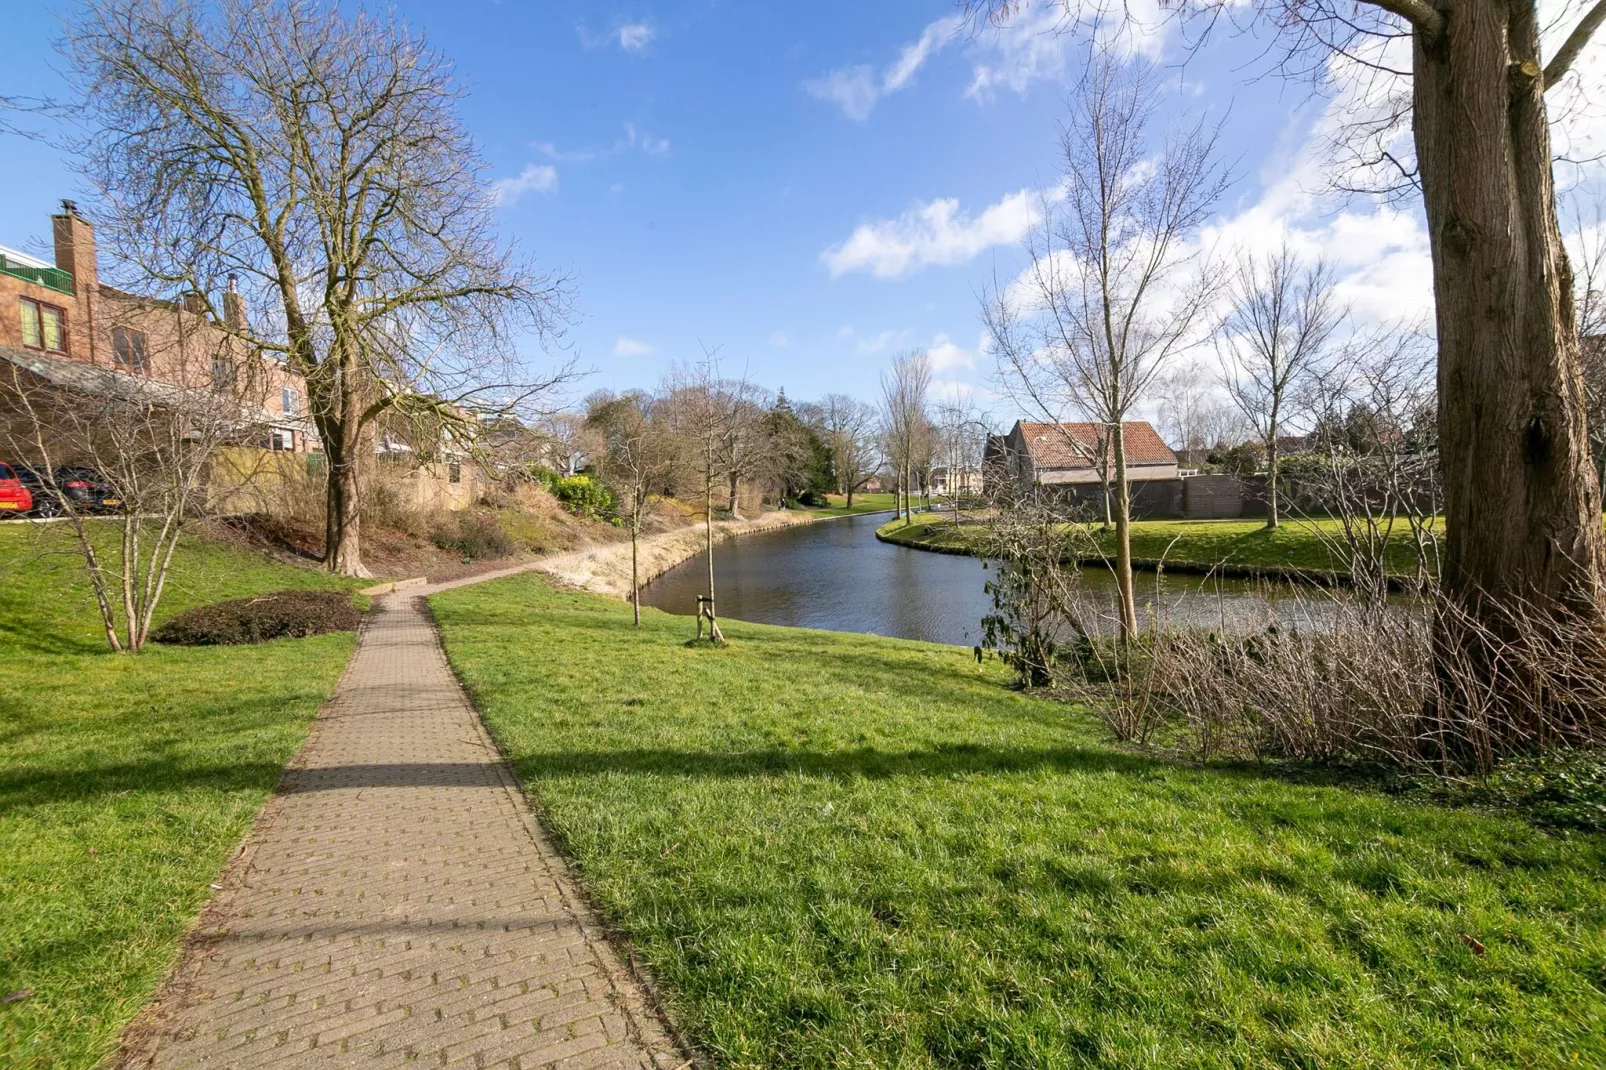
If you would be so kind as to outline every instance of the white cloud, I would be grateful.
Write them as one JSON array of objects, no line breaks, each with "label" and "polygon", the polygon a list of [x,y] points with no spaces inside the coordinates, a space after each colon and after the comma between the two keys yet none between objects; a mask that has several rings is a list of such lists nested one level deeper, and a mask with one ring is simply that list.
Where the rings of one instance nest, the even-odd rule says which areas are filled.
[{"label": "white cloud", "polygon": [[836,104],[849,119],[866,121],[880,97],[902,90],[910,85],[915,75],[928,59],[955,38],[964,21],[962,16],[955,15],[939,19],[927,25],[918,39],[904,46],[896,59],[878,74],[872,65],[862,64],[837,69],[803,83],[804,90],[814,97]]},{"label": "white cloud", "polygon": [[617,340],[614,349],[614,355],[623,357],[642,356],[650,355],[656,350],[652,344],[620,335]]},{"label": "white cloud", "polygon": [[783,330],[777,330],[769,337],[769,345],[776,348],[784,348],[790,345],[790,340]]},{"label": "white cloud", "polygon": [[649,25],[645,23],[631,23],[620,26],[617,32],[617,39],[620,47],[625,51],[640,54],[655,37],[655,30]]},{"label": "white cloud", "polygon": [[938,333],[927,349],[933,372],[939,372],[958,367],[972,368],[976,362],[974,353],[952,342],[946,334]]},{"label": "white cloud", "polygon": [[548,165],[529,164],[517,176],[495,180],[491,186],[493,202],[499,206],[512,206],[526,193],[550,194],[556,192],[558,185],[558,177],[556,169]]},{"label": "white cloud", "polygon": [[955,379],[932,379],[930,386],[932,400],[938,405],[962,405],[976,397],[977,391],[974,385],[966,381]]},{"label": "white cloud", "polygon": [[881,92],[872,69],[867,64],[854,67],[839,69],[803,83],[803,88],[812,96],[838,105],[847,117],[856,121],[863,121],[868,118]]},{"label": "white cloud", "polygon": [[980,98],[1001,87],[1023,95],[1033,81],[1066,81],[1081,70],[1080,55],[1085,55],[1089,45],[1122,57],[1141,56],[1153,60],[1161,59],[1175,20],[1164,10],[1161,0],[1126,0],[1116,9],[1105,0],[1051,0],[1035,4],[1027,0],[1019,13],[1004,26],[977,39],[981,59],[974,64],[967,95]]},{"label": "white cloud", "polygon": [[911,336],[911,332],[906,329],[897,331],[889,330],[859,340],[856,345],[857,352],[861,355],[872,355],[890,352],[895,348],[903,345]]},{"label": "white cloud", "polygon": [[969,261],[990,247],[1018,242],[1040,218],[1040,192],[1024,189],[1006,196],[974,217],[960,213],[958,199],[942,198],[920,205],[895,219],[861,223],[845,241],[822,252],[821,257],[833,278],[852,271],[867,271],[879,278],[900,278],[927,266],[960,264]]}]

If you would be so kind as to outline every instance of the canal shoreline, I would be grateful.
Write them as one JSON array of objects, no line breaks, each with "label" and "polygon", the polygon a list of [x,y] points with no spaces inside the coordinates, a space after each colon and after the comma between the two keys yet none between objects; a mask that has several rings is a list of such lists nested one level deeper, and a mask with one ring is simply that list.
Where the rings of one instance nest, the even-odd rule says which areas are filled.
[{"label": "canal shoreline", "polygon": [[[1353,578],[1348,572],[1294,567],[1133,557],[1131,564],[1135,572],[1162,574],[1166,573],[1335,588],[1349,588],[1354,586]],[[930,542],[917,537],[931,525],[918,525],[907,536],[899,531],[889,531],[890,524],[878,527],[874,533],[877,540],[897,547],[931,553],[978,558],[974,547]],[[1063,563],[1080,568],[1111,567],[1109,559],[1098,554],[1072,558]],[[1391,574],[1387,579],[1388,590],[1398,594],[1412,589],[1410,578]]]},{"label": "canal shoreline", "polygon": [[[629,600],[631,545],[627,541],[597,545],[550,556],[531,563],[531,568],[549,575],[568,586]],[[642,538],[637,543],[638,583],[642,587],[706,549],[706,534],[702,522],[690,526]],[[873,512],[818,516],[804,510],[773,510],[748,520],[715,521],[716,544],[749,535],[858,516],[880,515]]]}]

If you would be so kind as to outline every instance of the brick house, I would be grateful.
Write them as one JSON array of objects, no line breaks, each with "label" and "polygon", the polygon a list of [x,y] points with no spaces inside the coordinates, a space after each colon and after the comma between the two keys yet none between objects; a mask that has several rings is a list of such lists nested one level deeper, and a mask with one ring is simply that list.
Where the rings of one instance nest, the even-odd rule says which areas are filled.
[{"label": "brick house", "polygon": [[223,390],[239,396],[250,417],[242,422],[266,430],[258,440],[241,443],[271,450],[310,453],[321,452],[321,444],[308,411],[303,380],[280,361],[256,351],[228,329],[245,327],[244,300],[233,289],[219,296],[223,321],[212,320],[205,300],[194,293],[178,301],[135,295],[100,282],[93,225],[67,200],[62,212],[52,217],[54,264],[0,245],[0,360],[63,390],[92,394],[111,390],[118,376],[137,375],[178,388]]},{"label": "brick house", "polygon": [[[1022,491],[1035,487],[1097,485],[1104,479],[1106,428],[1096,423],[1072,423],[1052,424],[1017,421],[1011,430],[996,443],[989,441],[990,460],[1008,470]],[[1123,424],[1127,474],[1132,484],[1179,479],[1178,457],[1148,421],[1130,421]]]}]

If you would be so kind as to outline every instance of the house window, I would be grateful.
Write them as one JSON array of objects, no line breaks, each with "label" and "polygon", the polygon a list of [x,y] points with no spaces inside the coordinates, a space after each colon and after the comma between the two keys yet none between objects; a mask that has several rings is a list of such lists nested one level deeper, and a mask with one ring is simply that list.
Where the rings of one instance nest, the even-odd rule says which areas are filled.
[{"label": "house window", "polygon": [[293,387],[284,386],[281,391],[281,404],[283,415],[292,416],[296,414],[297,391]]},{"label": "house window", "polygon": [[117,327],[112,330],[112,345],[116,370],[148,375],[149,367],[146,349],[146,337],[144,332],[127,328]]},{"label": "house window", "polygon": [[53,352],[65,352],[66,339],[65,328],[65,313],[62,309],[22,297],[20,301],[23,346]]},{"label": "house window", "polygon": [[461,483],[461,464],[457,462],[451,462],[448,467],[448,479],[450,483]]},{"label": "house window", "polygon": [[212,387],[215,392],[233,392],[235,377],[235,365],[231,356],[213,356],[211,370]]},{"label": "house window", "polygon": [[295,432],[289,429],[271,428],[266,445],[270,451],[295,452]]}]

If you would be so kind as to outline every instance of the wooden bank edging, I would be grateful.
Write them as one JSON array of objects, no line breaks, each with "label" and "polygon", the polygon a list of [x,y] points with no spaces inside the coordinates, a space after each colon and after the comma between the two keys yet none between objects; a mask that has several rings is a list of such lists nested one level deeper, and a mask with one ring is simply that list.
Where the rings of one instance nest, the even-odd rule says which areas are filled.
[{"label": "wooden bank edging", "polygon": [[[1353,577],[1347,572],[1278,566],[1262,566],[1226,563],[1211,564],[1192,561],[1132,558],[1133,571],[1160,573],[1165,572],[1202,576],[1219,576],[1227,578],[1304,584],[1336,588],[1353,586]],[[902,539],[893,534],[885,534],[878,529],[875,533],[877,540],[893,545],[925,552],[974,557],[979,556],[970,548],[926,543],[911,539]],[[1101,556],[1077,557],[1067,562],[1080,567],[1108,565],[1108,559]],[[1391,574],[1387,581],[1390,592],[1403,592],[1411,589],[1411,580]]]}]

